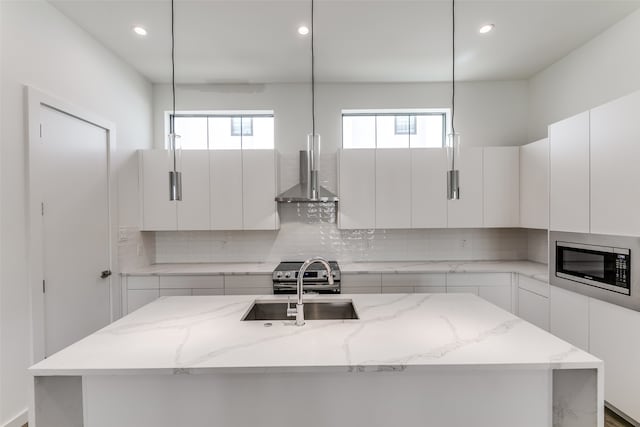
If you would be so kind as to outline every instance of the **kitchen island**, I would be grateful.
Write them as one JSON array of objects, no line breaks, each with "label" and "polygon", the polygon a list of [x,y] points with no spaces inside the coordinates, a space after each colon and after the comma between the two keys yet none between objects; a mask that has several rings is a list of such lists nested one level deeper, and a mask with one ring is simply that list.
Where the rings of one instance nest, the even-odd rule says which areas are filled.
[{"label": "kitchen island", "polygon": [[159,299],[32,367],[34,390],[31,420],[37,427],[246,426],[286,427],[303,425],[313,427],[346,426],[381,427],[385,426],[566,427],[603,427],[603,366],[600,360],[472,294],[367,294],[305,297],[305,301],[352,300],[359,319],[337,320],[310,320],[300,328],[291,321],[241,321],[255,301],[282,300],[277,296],[228,296],[168,297]]}]

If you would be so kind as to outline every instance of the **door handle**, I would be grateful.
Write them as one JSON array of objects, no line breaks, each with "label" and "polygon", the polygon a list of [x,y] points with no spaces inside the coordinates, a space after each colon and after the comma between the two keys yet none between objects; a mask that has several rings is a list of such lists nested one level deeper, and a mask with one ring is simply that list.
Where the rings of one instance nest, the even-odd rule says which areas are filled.
[{"label": "door handle", "polygon": [[105,279],[110,276],[111,276],[112,272],[109,270],[105,270],[101,272],[101,276],[99,276],[103,279]]}]

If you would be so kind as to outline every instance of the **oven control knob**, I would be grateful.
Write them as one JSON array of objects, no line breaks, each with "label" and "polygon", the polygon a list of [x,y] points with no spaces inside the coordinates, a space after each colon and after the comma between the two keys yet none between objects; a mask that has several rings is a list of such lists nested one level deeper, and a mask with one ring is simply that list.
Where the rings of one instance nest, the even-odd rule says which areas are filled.
[{"label": "oven control knob", "polygon": [[322,277],[326,277],[327,275],[326,271],[322,271],[321,275]]},{"label": "oven control knob", "polygon": [[289,278],[291,276],[290,272],[286,272],[285,274],[285,278]]},{"label": "oven control knob", "polygon": [[282,272],[278,272],[276,275],[277,278],[281,278],[282,276]]}]

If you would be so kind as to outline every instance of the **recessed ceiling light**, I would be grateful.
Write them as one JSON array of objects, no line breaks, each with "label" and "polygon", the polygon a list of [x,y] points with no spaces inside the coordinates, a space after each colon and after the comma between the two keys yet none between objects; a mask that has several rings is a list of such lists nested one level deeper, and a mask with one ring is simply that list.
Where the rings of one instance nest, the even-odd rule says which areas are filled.
[{"label": "recessed ceiling light", "polygon": [[487,25],[483,25],[479,30],[479,31],[481,34],[485,34],[490,32],[494,29],[495,25],[493,24],[485,24]]},{"label": "recessed ceiling light", "polygon": [[135,26],[133,29],[133,31],[137,34],[141,36],[145,36],[148,34],[146,29],[140,26]]},{"label": "recessed ceiling light", "polygon": [[298,27],[298,33],[301,35],[305,35],[309,34],[309,30],[310,31],[308,27],[303,25],[303,26]]}]

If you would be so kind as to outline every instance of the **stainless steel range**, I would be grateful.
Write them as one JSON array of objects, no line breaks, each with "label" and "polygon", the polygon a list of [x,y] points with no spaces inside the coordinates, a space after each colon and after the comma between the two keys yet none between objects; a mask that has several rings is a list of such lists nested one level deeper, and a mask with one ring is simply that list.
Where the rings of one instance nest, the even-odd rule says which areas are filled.
[{"label": "stainless steel range", "polygon": [[[334,281],[333,285],[329,285],[326,271],[321,264],[312,264],[307,270],[304,275],[304,292],[324,294],[340,294],[341,290],[341,273],[337,261],[329,261],[331,268]],[[296,294],[296,287],[297,275],[304,261],[280,262],[273,273],[273,290],[274,294]]]}]

